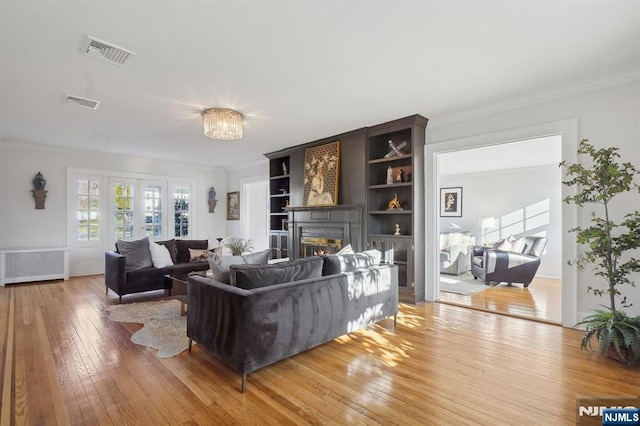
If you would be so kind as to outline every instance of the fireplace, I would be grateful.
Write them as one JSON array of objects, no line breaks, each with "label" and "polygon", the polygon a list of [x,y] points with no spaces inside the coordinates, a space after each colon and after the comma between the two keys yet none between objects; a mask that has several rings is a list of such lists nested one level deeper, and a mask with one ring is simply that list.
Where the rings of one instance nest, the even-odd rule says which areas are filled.
[{"label": "fireplace", "polygon": [[289,233],[293,246],[293,250],[289,252],[299,258],[322,254],[334,254],[346,245],[351,244],[354,250],[358,251],[362,250],[363,242],[363,237],[362,205],[340,205],[327,207],[291,207],[288,211]]},{"label": "fireplace", "polygon": [[334,254],[342,248],[342,240],[340,239],[319,238],[311,237],[303,237],[300,242],[301,250],[300,257],[306,257],[325,254]]}]

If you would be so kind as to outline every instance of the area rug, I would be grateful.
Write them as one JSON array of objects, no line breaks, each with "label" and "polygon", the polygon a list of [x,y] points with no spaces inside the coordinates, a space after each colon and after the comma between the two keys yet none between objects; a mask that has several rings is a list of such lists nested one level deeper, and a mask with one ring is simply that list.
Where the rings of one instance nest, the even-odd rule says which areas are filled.
[{"label": "area rug", "polygon": [[485,285],[483,280],[475,280],[469,271],[458,276],[445,274],[440,274],[440,291],[465,295],[470,295],[490,288],[490,286]]},{"label": "area rug", "polygon": [[186,316],[180,316],[180,302],[176,300],[167,300],[163,301],[122,304],[105,308],[108,313],[108,319],[120,322],[141,323],[145,325],[131,336],[131,342],[153,348],[158,350],[156,357],[161,358],[167,358],[175,356],[188,348],[188,338],[186,332]]}]

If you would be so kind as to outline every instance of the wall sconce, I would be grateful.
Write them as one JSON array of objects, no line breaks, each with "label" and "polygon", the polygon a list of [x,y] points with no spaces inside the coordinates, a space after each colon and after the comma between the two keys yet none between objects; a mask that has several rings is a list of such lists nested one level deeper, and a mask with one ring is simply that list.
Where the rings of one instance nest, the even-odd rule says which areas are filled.
[{"label": "wall sconce", "polygon": [[209,191],[208,196],[209,213],[214,213],[215,208],[217,204],[215,188],[212,186]]},{"label": "wall sconce", "polygon": [[41,173],[42,172],[38,172],[33,180],[33,184],[34,188],[32,191],[33,196],[35,200],[35,209],[44,209],[45,205],[46,193],[49,191],[44,190],[45,184],[46,186],[46,181]]}]

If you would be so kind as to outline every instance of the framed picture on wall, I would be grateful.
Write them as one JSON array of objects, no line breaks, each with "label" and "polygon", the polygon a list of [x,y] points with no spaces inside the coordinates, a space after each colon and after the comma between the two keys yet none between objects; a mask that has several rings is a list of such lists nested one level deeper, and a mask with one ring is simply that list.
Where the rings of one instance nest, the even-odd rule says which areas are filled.
[{"label": "framed picture on wall", "polygon": [[451,187],[447,188],[440,188],[440,217],[462,217],[462,187]]},{"label": "framed picture on wall", "polygon": [[231,192],[227,193],[227,220],[240,220],[240,203],[239,192],[237,191],[235,192]]},{"label": "framed picture on wall", "polygon": [[340,141],[310,148],[305,150],[304,176],[303,187],[303,206],[321,206],[338,205],[338,199],[339,176],[340,162]]}]

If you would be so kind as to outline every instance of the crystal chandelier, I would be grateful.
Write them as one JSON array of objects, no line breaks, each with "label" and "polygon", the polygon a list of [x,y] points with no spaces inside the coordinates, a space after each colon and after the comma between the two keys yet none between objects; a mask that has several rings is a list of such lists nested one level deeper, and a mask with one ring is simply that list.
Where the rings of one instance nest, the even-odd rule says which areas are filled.
[{"label": "crystal chandelier", "polygon": [[243,134],[243,126],[244,116],[240,113],[230,109],[216,108],[212,108],[203,111],[204,133],[207,137],[218,140],[236,140],[242,138]]}]

